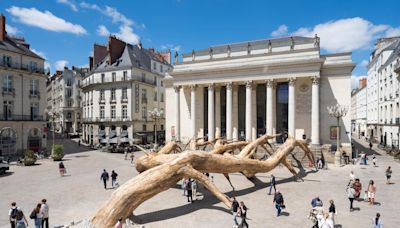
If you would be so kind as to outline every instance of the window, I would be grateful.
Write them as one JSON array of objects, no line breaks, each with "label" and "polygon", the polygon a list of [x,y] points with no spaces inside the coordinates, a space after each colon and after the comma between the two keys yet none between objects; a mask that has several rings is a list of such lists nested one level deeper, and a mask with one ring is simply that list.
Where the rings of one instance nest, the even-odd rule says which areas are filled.
[{"label": "window", "polygon": [[32,79],[30,82],[30,94],[34,96],[35,96],[39,95],[38,84],[39,80],[38,82],[38,79]]},{"label": "window", "polygon": [[111,118],[114,119],[116,118],[116,113],[115,106],[111,106]]},{"label": "window", "polygon": [[4,55],[3,58],[3,65],[8,66],[6,67],[11,67],[12,65],[12,58],[13,57]]},{"label": "window", "polygon": [[71,86],[72,84],[72,79],[68,78],[67,81],[67,86]]},{"label": "window", "polygon": [[127,75],[127,71],[123,71],[123,78],[124,82],[126,80],[128,80]]},{"label": "window", "polygon": [[163,66],[164,65],[160,64],[160,72],[163,72]]},{"label": "window", "polygon": [[144,123],[143,126],[143,131],[147,131],[147,127]]},{"label": "window", "polygon": [[4,120],[10,120],[12,119],[13,111],[13,102],[11,101],[3,101],[3,112]]},{"label": "window", "polygon": [[157,80],[156,76],[154,76],[153,83],[155,85],[157,85]]},{"label": "window", "polygon": [[112,74],[112,82],[115,82],[116,80],[116,73],[114,71]]},{"label": "window", "polygon": [[30,61],[30,70],[32,71],[36,71],[37,69],[37,63],[32,61]]},{"label": "window", "polygon": [[105,117],[105,107],[104,106],[100,106],[100,119],[104,119]]},{"label": "window", "polygon": [[128,116],[127,111],[127,107],[128,106],[124,105],[122,107],[122,118],[127,118],[127,114]]},{"label": "window", "polygon": [[105,93],[104,89],[101,89],[100,92],[100,101],[104,101],[105,99]]},{"label": "window", "polygon": [[72,107],[73,101],[72,99],[68,99],[67,103],[67,107]]},{"label": "window", "polygon": [[[105,81],[105,74],[103,74],[105,73],[101,74],[101,83],[104,83]],[[88,79],[90,80],[90,78]],[[90,81],[88,82],[90,83]]]},{"label": "window", "polygon": [[142,73],[141,80],[143,82],[147,81],[146,80],[146,74],[144,73]]},{"label": "window", "polygon": [[164,96],[162,92],[161,93],[160,101],[163,102],[164,102]]},{"label": "window", "polygon": [[142,89],[142,104],[147,104],[147,90],[146,89]]},{"label": "window", "polygon": [[71,112],[68,112],[67,115],[67,119],[71,119],[72,117],[72,116]]},{"label": "window", "polygon": [[111,100],[116,100],[116,91],[114,87],[112,90],[111,88]]},{"label": "window", "polygon": [[13,86],[13,76],[9,75],[7,75],[3,77],[3,92],[12,92],[14,91]]},{"label": "window", "polygon": [[137,84],[135,84],[135,112],[138,113],[139,113],[139,85]]},{"label": "window", "polygon": [[153,70],[156,70],[157,68],[157,66],[156,62],[153,62]]},{"label": "window", "polygon": [[122,89],[122,99],[127,99],[128,98],[127,95],[127,88],[125,87],[123,88]]},{"label": "window", "polygon": [[142,118],[143,120],[147,120],[147,108],[148,107],[144,106],[142,108]]},{"label": "window", "polygon": [[155,91],[154,94],[154,101],[157,101],[157,91]]},{"label": "window", "polygon": [[164,129],[164,125],[162,123],[161,125],[161,131],[165,130]]},{"label": "window", "polygon": [[39,116],[39,103],[31,103],[31,120],[37,120]]},{"label": "window", "polygon": [[163,87],[163,81],[161,79],[161,87]]},{"label": "window", "polygon": [[72,97],[72,89],[66,89],[66,97],[68,98]]}]

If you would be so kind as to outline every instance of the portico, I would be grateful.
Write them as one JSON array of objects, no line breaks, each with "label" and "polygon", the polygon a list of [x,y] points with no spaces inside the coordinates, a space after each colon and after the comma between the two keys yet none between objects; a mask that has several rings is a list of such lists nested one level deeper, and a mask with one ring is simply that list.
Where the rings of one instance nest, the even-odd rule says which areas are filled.
[{"label": "portico", "polygon": [[[185,142],[194,137],[212,141],[216,138],[223,137],[229,140],[243,140],[252,141],[262,134],[273,134],[286,132],[290,135],[299,139],[306,138],[316,145],[333,142],[330,136],[330,127],[335,125],[327,113],[326,106],[338,103],[345,105],[350,102],[350,80],[351,72],[354,67],[349,53],[320,56],[319,49],[319,38],[292,37],[227,45],[215,46],[183,55],[183,63],[177,63],[175,68],[165,79],[167,103],[166,107],[167,131],[167,139]],[[350,127],[350,119],[344,118],[342,137],[345,142],[350,140],[346,134],[346,129]],[[174,88],[174,94],[169,95],[170,88]],[[322,127],[324,131],[321,135],[321,123],[325,123]],[[175,132],[169,131],[168,127],[173,128]]]}]

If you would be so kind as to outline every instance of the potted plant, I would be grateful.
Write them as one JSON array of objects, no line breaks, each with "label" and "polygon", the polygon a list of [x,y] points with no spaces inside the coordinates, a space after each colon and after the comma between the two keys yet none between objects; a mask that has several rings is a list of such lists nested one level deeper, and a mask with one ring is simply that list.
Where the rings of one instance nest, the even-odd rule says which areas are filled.
[{"label": "potted plant", "polygon": [[61,161],[63,159],[64,155],[63,149],[63,145],[59,144],[55,144],[53,147],[52,153],[51,158],[52,156],[53,161]]},{"label": "potted plant", "polygon": [[26,150],[24,153],[24,157],[23,162],[25,166],[29,166],[34,165],[37,160],[37,157],[32,150]]}]

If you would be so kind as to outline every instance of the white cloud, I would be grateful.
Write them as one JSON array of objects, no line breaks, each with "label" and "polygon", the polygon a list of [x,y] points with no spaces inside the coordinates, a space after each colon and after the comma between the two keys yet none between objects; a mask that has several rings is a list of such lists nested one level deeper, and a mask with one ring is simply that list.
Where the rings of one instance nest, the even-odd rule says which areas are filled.
[{"label": "white cloud", "polygon": [[359,80],[363,78],[367,78],[367,76],[357,76],[353,75],[352,77],[351,75],[351,89],[354,90],[352,89],[357,89],[359,85]]},{"label": "white cloud", "polygon": [[144,29],[146,29],[146,25],[143,23],[142,22],[141,27]]},{"label": "white cloud", "polygon": [[283,24],[279,26],[277,30],[273,31],[271,34],[272,37],[277,37],[287,35],[288,31],[288,27],[284,24]]},{"label": "white cloud", "polygon": [[63,70],[65,66],[69,65],[68,64],[68,61],[66,60],[58,60],[60,61],[56,61],[54,65],[55,65],[55,69],[58,70]]},{"label": "white cloud", "polygon": [[78,9],[74,2],[73,2],[69,0],[57,0],[57,4],[58,3],[64,4],[71,8],[71,10],[75,11],[76,13],[78,10]]},{"label": "white cloud", "polygon": [[97,34],[100,36],[109,36],[110,32],[109,31],[106,27],[107,26],[101,25],[99,25],[97,30]]},{"label": "white cloud", "polygon": [[174,51],[178,51],[178,53],[181,49],[181,45],[165,44],[166,45],[161,45],[161,49],[164,50],[169,50],[167,49]]},{"label": "white cloud", "polygon": [[48,59],[47,58],[44,52],[42,52],[32,48],[31,50],[30,48],[30,50],[44,59]]},{"label": "white cloud", "polygon": [[87,34],[87,32],[81,25],[75,24],[65,21],[65,20],[54,15],[48,11],[43,11],[45,12],[40,11],[35,8],[23,8],[13,6],[5,10],[13,16],[17,18],[21,23],[32,26],[41,28],[42,29],[57,32],[64,32],[71,33],[79,35],[83,34]]},{"label": "white cloud", "polygon": [[6,23],[6,28],[7,34],[14,35],[15,35],[20,32],[19,31],[16,27],[11,26],[7,24]]},{"label": "white cloud", "polygon": [[362,67],[366,67],[369,63],[369,61],[367,60],[362,60],[362,62],[360,63]]},{"label": "white cloud", "polygon": [[400,36],[400,27],[396,28],[390,28],[386,31],[385,36],[386,37],[393,37]]},{"label": "white cloud", "polygon": [[395,29],[388,25],[376,25],[369,21],[359,17],[349,18],[330,21],[316,25],[312,28],[307,28],[303,27],[294,32],[293,35],[312,37],[316,34],[321,38],[321,47],[326,50],[332,52],[344,52],[370,48],[374,41],[379,37],[386,36],[389,32],[391,35],[400,33],[400,29]]},{"label": "white cloud", "polygon": [[45,61],[44,64],[44,69],[46,70],[50,70],[51,66],[51,64],[49,62]]},{"label": "white cloud", "polygon": [[[107,29],[108,33],[116,35],[119,38],[127,42],[132,44],[136,44],[140,42],[140,37],[134,32],[133,27],[136,23],[134,21],[128,18],[117,10],[116,8],[111,8],[113,7],[106,6],[103,8],[95,4],[85,3],[87,2],[81,2],[80,5],[83,8],[94,10],[95,10],[105,15],[110,18],[111,18],[112,22],[116,24],[120,24],[118,32],[110,32],[105,26],[101,25],[99,26],[97,31],[99,35],[101,34],[105,34],[106,30],[103,29]],[[143,23],[142,26],[144,25]]]}]

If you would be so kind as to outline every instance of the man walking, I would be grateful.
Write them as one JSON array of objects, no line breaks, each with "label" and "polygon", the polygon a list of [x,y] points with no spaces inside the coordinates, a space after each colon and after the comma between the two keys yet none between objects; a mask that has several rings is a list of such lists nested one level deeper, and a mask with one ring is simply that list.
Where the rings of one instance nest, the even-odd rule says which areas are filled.
[{"label": "man walking", "polygon": [[[40,210],[41,214],[43,215],[42,220],[42,228],[49,228],[49,207],[47,203],[47,200],[46,199],[42,199],[42,201],[40,202],[42,202]],[[46,226],[44,225],[46,222]]]},{"label": "man walking", "polygon": [[284,205],[284,200],[282,195],[279,190],[275,194],[273,201],[275,203],[275,207],[277,211],[277,216],[280,216],[282,208],[282,205]]},{"label": "man walking", "polygon": [[103,180],[104,185],[104,189],[107,189],[107,182],[109,178],[109,176],[108,172],[104,169],[103,168],[103,173],[101,174],[101,178],[99,179]]},{"label": "man walking", "polygon": [[275,177],[272,173],[271,175],[271,178],[270,183],[269,194],[267,195],[271,195],[272,186],[274,189],[274,195],[276,192],[276,182]]},{"label": "man walking", "polygon": [[353,203],[355,196],[355,191],[352,185],[349,182],[349,185],[348,185],[346,190],[348,198],[350,202],[350,212],[354,210],[353,207]]},{"label": "man walking", "polygon": [[232,213],[233,217],[234,227],[238,227],[237,216],[237,211],[239,207],[239,204],[235,197],[233,197],[231,209],[232,209]]},{"label": "man walking", "polygon": [[118,182],[116,182],[118,174],[117,174],[113,169],[111,174],[112,182],[112,187],[115,188],[116,187],[116,183]]},{"label": "man walking", "polygon": [[186,185],[187,194],[187,198],[188,202],[194,203],[192,202],[194,202],[193,199],[192,193],[193,195],[192,188],[192,181],[189,177],[189,179]]},{"label": "man walking", "polygon": [[11,226],[11,228],[15,228],[16,226],[16,216],[18,211],[18,207],[16,206],[16,202],[12,202],[11,205],[11,207],[9,211],[9,219]]}]

